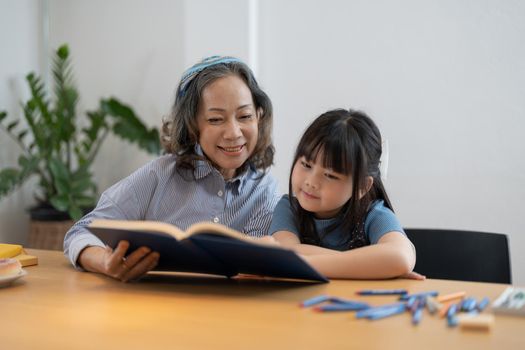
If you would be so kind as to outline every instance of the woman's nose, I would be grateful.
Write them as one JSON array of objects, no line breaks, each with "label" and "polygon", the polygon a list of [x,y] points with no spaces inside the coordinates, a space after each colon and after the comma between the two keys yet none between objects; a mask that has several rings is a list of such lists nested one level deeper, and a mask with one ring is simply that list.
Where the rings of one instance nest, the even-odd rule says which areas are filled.
[{"label": "woman's nose", "polygon": [[243,134],[240,126],[238,122],[237,121],[234,121],[230,122],[225,125],[224,136],[225,139],[230,139],[234,140],[240,138]]}]

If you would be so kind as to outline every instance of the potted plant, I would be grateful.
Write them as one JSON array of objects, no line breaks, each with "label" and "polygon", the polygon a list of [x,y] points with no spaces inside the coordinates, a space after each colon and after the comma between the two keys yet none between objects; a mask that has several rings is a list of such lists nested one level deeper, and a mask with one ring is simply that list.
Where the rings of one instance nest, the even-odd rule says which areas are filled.
[{"label": "potted plant", "polygon": [[[102,143],[110,133],[137,145],[141,149],[156,154],[160,153],[159,131],[155,128],[148,129],[130,107],[113,98],[101,99],[97,109],[86,112],[87,118],[77,118],[77,105],[79,94],[73,82],[72,69],[68,46],[63,44],[55,53],[52,70],[54,85],[53,95],[49,98],[42,79],[33,73],[28,74],[26,78],[30,91],[30,99],[22,104],[23,118],[9,118],[6,111],[0,111],[0,128],[18,145],[22,152],[18,160],[18,166],[0,168],[0,200],[35,175],[39,180],[35,195],[37,203],[29,212],[32,220],[29,242],[30,246],[41,248],[61,248],[63,236],[73,220],[77,220],[87,211],[94,207],[98,198],[97,189],[91,168]],[[54,236],[40,232],[37,222],[42,226],[44,222],[57,221],[62,222],[66,221]],[[21,119],[25,119],[25,123],[20,123]]]}]

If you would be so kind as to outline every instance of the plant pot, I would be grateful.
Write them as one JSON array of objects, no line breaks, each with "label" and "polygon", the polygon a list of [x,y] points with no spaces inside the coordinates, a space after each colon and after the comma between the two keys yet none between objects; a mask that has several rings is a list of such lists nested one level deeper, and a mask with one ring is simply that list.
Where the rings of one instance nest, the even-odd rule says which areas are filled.
[{"label": "plant pot", "polygon": [[[27,246],[30,248],[52,250],[63,250],[63,246],[64,236],[74,223],[71,219],[67,212],[58,211],[49,204],[41,204],[31,208],[29,210],[31,220],[30,223],[30,228]],[[84,210],[85,213],[89,212],[92,208]]]}]

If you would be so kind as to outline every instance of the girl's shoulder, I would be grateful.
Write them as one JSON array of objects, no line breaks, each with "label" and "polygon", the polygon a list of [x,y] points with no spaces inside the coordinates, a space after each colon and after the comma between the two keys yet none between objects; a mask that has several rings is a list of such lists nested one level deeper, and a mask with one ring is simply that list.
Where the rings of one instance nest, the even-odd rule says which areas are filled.
[{"label": "girl's shoulder", "polygon": [[376,200],[371,205],[365,220],[365,230],[369,235],[370,241],[374,243],[384,234],[393,231],[404,233],[404,231],[400,222],[392,210],[385,205],[383,200]]},{"label": "girl's shoulder", "polygon": [[278,201],[275,207],[274,211],[274,215],[283,216],[292,216],[292,209],[288,193],[281,196],[281,197]]},{"label": "girl's shoulder", "polygon": [[285,206],[290,206],[290,202],[289,195],[287,194],[283,194],[285,195],[282,195],[278,202],[278,205]]},{"label": "girl's shoulder", "polygon": [[386,206],[383,200],[375,200],[369,205],[368,215],[372,214],[376,214],[377,215],[383,213],[390,214],[394,214],[394,213],[391,209]]},{"label": "girl's shoulder", "polygon": [[395,222],[399,222],[394,212],[389,208],[385,204],[383,200],[376,200],[371,203],[364,223],[371,223],[377,221],[383,222],[385,221],[390,222],[394,221]]}]

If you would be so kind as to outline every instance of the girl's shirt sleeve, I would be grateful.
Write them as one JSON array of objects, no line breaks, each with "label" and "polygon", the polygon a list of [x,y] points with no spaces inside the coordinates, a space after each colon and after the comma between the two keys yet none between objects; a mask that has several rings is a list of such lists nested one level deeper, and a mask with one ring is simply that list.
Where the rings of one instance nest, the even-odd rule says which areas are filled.
[{"label": "girl's shirt sleeve", "polygon": [[272,220],[268,234],[272,236],[275,232],[282,231],[286,231],[291,232],[298,236],[299,236],[298,230],[294,222],[294,218],[291,206],[288,195],[283,195],[277,204],[273,213]]},{"label": "girl's shirt sleeve", "polygon": [[377,201],[369,212],[365,221],[365,231],[368,235],[371,244],[376,244],[383,235],[390,232],[395,231],[405,235],[405,233],[396,215],[388,208],[384,205],[383,201]]}]

